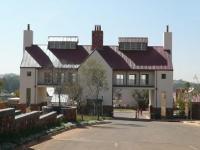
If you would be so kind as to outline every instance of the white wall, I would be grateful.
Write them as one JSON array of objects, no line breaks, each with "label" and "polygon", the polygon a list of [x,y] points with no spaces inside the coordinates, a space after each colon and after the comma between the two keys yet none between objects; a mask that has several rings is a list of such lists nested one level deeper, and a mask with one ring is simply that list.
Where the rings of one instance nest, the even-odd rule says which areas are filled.
[{"label": "white wall", "polygon": [[23,41],[23,49],[24,51],[26,47],[30,47],[33,43],[33,31],[31,30],[24,30]]},{"label": "white wall", "polygon": [[[34,68],[20,68],[20,102],[22,103],[26,103],[26,90],[27,88],[31,88],[31,104],[35,104],[36,102],[36,86],[35,88],[36,82],[35,82],[37,79],[37,70]],[[27,76],[27,72],[29,71],[31,72],[31,76]]]},{"label": "white wall", "polygon": [[37,87],[37,104],[47,101],[47,94],[46,87]]},{"label": "white wall", "polygon": [[112,70],[111,68],[105,61],[97,51],[93,52],[83,64],[82,63],[78,71],[79,76],[80,80],[79,81],[82,87],[84,87],[83,90],[83,94],[82,99],[85,100],[88,98],[95,98],[90,95],[91,92],[87,87],[86,83],[82,75],[81,76],[82,72],[81,69],[85,66],[87,62],[91,60],[95,60],[96,62],[101,64],[104,69],[106,70],[106,74],[108,85],[108,89],[105,90],[101,92],[100,91],[99,98],[102,98],[103,95],[103,105],[112,105]]},{"label": "white wall", "polygon": [[[157,107],[160,107],[160,103],[161,97],[162,92],[166,92],[167,108],[172,108],[173,106],[173,71],[156,71],[157,77]],[[161,76],[162,74],[166,74],[166,79],[162,79]]]},{"label": "white wall", "polygon": [[164,32],[164,49],[167,50],[172,50],[172,32]]}]

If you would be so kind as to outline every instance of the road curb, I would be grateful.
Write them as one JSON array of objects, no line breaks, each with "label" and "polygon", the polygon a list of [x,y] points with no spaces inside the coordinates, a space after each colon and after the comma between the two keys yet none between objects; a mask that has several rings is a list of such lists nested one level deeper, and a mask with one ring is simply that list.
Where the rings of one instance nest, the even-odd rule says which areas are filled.
[{"label": "road curb", "polygon": [[200,121],[182,121],[183,124],[191,125],[195,126],[199,126],[200,128]]}]

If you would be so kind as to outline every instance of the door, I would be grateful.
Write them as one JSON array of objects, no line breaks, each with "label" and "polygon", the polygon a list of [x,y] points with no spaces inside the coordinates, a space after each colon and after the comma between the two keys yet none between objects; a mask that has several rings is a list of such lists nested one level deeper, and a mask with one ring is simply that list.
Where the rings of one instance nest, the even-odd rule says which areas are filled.
[{"label": "door", "polygon": [[162,92],[161,95],[161,117],[166,117],[166,92]]},{"label": "door", "polygon": [[31,101],[31,88],[27,88],[26,91],[26,98],[27,106],[29,106]]}]

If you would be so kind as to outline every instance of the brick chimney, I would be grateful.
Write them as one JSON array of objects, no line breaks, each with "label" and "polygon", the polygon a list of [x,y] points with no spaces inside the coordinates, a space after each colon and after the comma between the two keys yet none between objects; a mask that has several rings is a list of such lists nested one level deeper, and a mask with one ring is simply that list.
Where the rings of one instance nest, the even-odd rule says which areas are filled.
[{"label": "brick chimney", "polygon": [[101,30],[101,26],[99,25],[95,25],[95,30],[92,31],[92,50],[97,49],[102,49],[103,47],[103,31]]}]

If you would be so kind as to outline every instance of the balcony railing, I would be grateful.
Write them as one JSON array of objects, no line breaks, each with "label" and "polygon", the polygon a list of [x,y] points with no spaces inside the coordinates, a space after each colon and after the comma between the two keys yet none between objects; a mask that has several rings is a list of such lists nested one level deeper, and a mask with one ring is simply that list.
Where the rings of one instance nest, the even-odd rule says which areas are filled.
[{"label": "balcony railing", "polygon": [[61,82],[55,81],[51,81],[39,80],[38,83],[38,85],[57,85],[61,84]]},{"label": "balcony railing", "polygon": [[113,86],[116,87],[154,87],[154,84],[153,83],[148,81],[148,83],[146,82],[140,82],[142,81],[138,82],[140,81],[134,82],[127,82],[129,81],[125,82],[118,82],[117,80],[113,82]]}]

